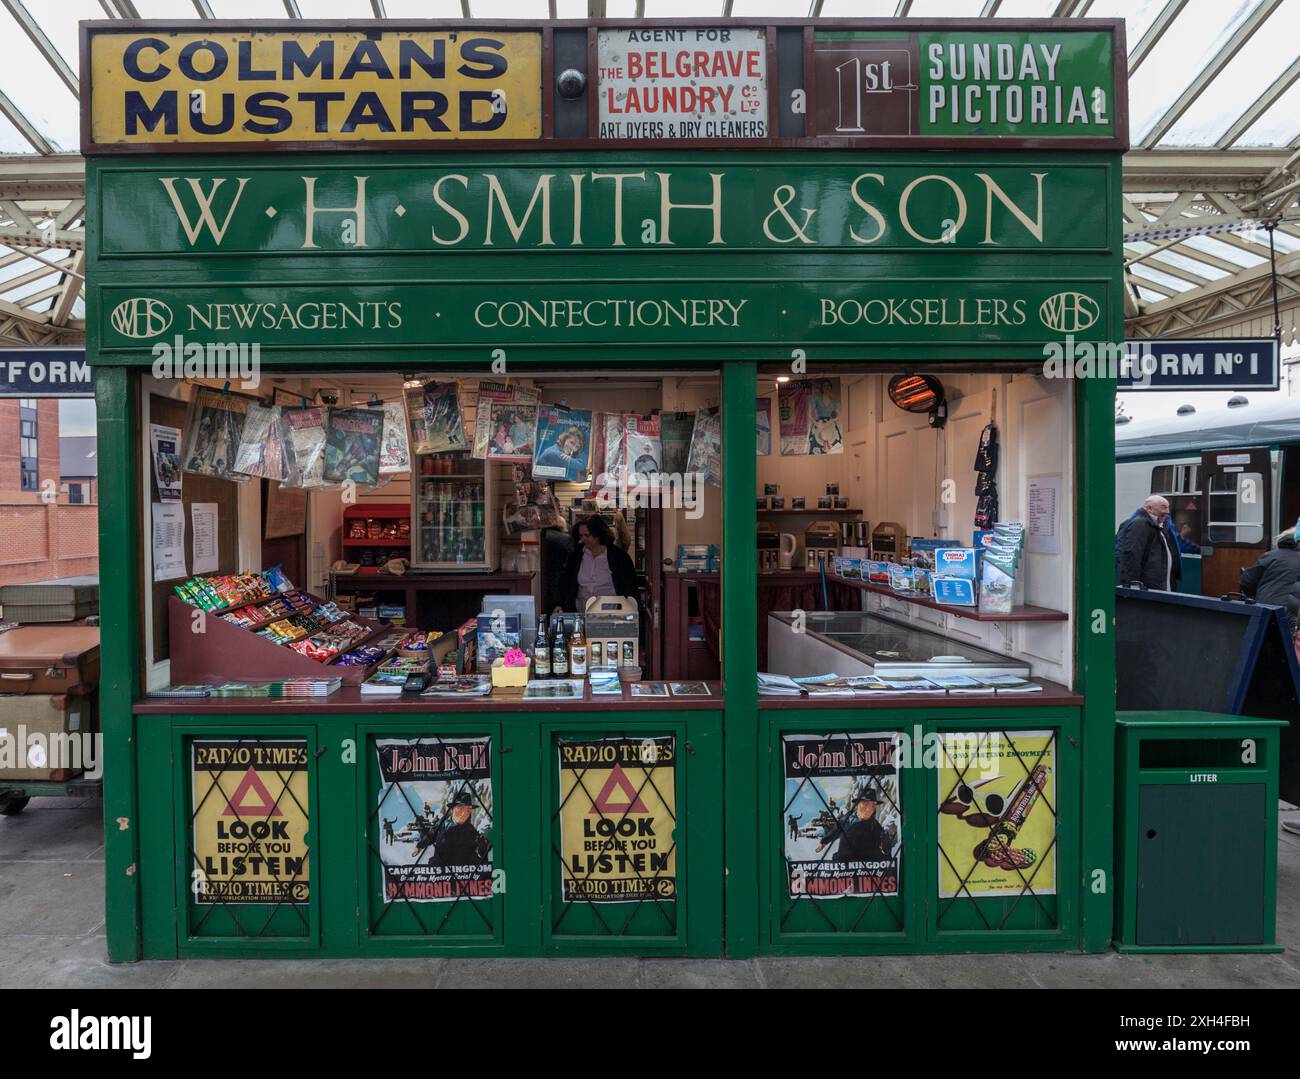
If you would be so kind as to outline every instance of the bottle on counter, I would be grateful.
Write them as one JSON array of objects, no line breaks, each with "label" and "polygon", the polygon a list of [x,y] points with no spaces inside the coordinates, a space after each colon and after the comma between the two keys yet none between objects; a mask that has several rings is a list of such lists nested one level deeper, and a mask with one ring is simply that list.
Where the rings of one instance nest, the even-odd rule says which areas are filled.
[{"label": "bottle on counter", "polygon": [[551,677],[551,659],[550,644],[546,629],[546,620],[543,618],[539,620],[534,648],[533,677],[537,679],[547,679]]},{"label": "bottle on counter", "polygon": [[551,651],[551,669],[552,677],[559,679],[567,679],[569,675],[568,641],[564,629],[563,621],[561,619],[554,635]]},{"label": "bottle on counter", "polygon": [[580,615],[575,622],[575,631],[569,643],[569,666],[572,678],[586,678],[588,666],[588,648],[583,629],[583,621]]}]

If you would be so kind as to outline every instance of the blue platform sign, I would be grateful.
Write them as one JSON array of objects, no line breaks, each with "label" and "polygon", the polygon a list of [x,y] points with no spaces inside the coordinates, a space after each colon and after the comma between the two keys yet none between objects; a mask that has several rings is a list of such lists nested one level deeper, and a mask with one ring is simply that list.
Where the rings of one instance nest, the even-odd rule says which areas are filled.
[{"label": "blue platform sign", "polygon": [[10,398],[49,397],[93,397],[95,392],[93,368],[86,361],[85,350],[80,348],[17,348],[13,349],[0,349],[0,397]]},{"label": "blue platform sign", "polygon": [[1271,338],[1234,339],[1229,338],[1192,339],[1172,338],[1125,341],[1125,357],[1119,372],[1117,387],[1121,391],[1143,390],[1275,390],[1279,388],[1280,368],[1278,342]]}]

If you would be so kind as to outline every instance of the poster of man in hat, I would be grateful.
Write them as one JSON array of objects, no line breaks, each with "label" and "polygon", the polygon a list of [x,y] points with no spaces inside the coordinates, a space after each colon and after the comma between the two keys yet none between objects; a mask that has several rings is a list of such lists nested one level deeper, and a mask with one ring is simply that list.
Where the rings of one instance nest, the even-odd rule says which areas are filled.
[{"label": "poster of man in hat", "polygon": [[896,735],[835,733],[826,735],[794,734],[783,736],[785,791],[784,818],[786,822],[784,849],[790,897],[810,896],[819,899],[898,894],[901,827]]},{"label": "poster of man in hat", "polygon": [[391,819],[392,838],[374,849],[382,866],[381,892],[384,902],[447,902],[459,899],[487,899],[492,895],[493,852],[490,834],[493,821],[493,793],[490,737],[476,738],[377,739],[375,745],[380,783],[375,814],[387,841]]}]

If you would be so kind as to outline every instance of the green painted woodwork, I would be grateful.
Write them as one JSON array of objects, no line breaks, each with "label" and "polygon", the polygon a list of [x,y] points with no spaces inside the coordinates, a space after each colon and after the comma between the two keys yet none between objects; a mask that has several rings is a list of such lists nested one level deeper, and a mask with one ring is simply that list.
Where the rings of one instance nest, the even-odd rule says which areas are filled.
[{"label": "green painted woodwork", "polygon": [[1126,712],[1117,714],[1117,773],[1118,809],[1114,819],[1118,889],[1115,901],[1117,947],[1127,951],[1163,952],[1240,951],[1282,951],[1275,943],[1279,758],[1282,721],[1200,712]]},{"label": "green painted woodwork", "polygon": [[[672,211],[673,247],[640,242],[644,220],[659,229],[657,199],[627,214],[627,247],[573,247],[557,225],[554,248],[514,243],[432,251],[432,192],[407,208],[414,222],[396,250],[377,243],[399,236],[393,196],[378,197],[364,250],[330,248],[341,215],[317,218],[318,249],[301,250],[302,222],[292,211],[229,227],[244,252],[184,251],[143,193],[137,205],[122,193],[158,187],[160,176],[252,176],[245,198],[309,164],[322,202],[338,199],[340,176],[400,177],[416,194],[421,173],[507,171],[516,216],[529,178],[549,170],[566,180],[574,155],[346,155],[168,158],[162,168],[88,159],[88,356],[98,369],[101,460],[101,531],[109,953],[114,961],[181,955],[639,954],[748,956],[761,952],[991,951],[1106,947],[1113,911],[1113,382],[1076,382],[1076,685],[1083,708],[759,709],[754,682],[757,661],[755,400],[758,362],[789,364],[803,348],[811,375],[842,362],[1041,361],[1047,329],[940,325],[943,319],[878,336],[815,325],[806,313],[823,285],[843,299],[894,286],[968,302],[1010,291],[1027,298],[1027,320],[1037,320],[1045,289],[1081,293],[1098,308],[1083,336],[1118,335],[1122,308],[1118,154],[719,154],[691,158],[608,151],[579,164],[598,171],[720,171],[748,177],[750,206],[769,206],[783,176],[817,204],[815,242],[759,246],[763,216],[723,216],[725,245],[710,245],[699,230],[704,211]],[[141,666],[138,389],[131,369],[148,370],[154,341],[234,342],[234,331],[151,326],[147,304],[110,319],[123,298],[185,295],[205,304],[236,295],[330,294],[341,301],[408,295],[412,332],[258,334],[268,371],[488,370],[492,348],[505,347],[511,371],[558,364],[634,370],[687,362],[721,370],[724,462],[722,611],[725,711],[410,715],[294,713],[261,717],[131,716]],[[937,929],[931,859],[935,823],[928,775],[909,781],[902,932],[871,915],[853,931],[824,934],[795,921],[783,927],[772,889],[780,822],[772,810],[773,747],[783,730],[884,729],[904,719],[974,730],[1049,727],[1060,733],[1058,894],[1046,913],[1019,912],[995,933],[958,919]],[[313,913],[307,932],[260,941],[215,934],[193,939],[185,828],[188,797],[186,738],[254,729],[268,736],[297,732],[317,746],[313,782]],[[492,733],[500,796],[494,843],[507,877],[505,894],[491,901],[491,932],[473,914],[454,913],[446,934],[426,935],[407,914],[370,932],[376,891],[366,855],[373,783],[366,746],[372,737],[430,732]],[[632,732],[676,734],[687,747],[678,777],[680,891],[671,934],[653,910],[615,937],[573,912],[557,927],[551,803],[557,779],[550,749],[555,735]],[[903,174],[1043,171],[1078,179],[1063,207],[1046,203],[1043,250],[1005,221],[1007,244],[981,245],[983,200],[969,199],[970,220],[953,244],[906,245],[891,214],[892,246],[843,244],[853,176],[884,171]],[[514,289],[533,297],[678,293],[746,300],[754,331],[694,327],[685,335],[469,332],[464,297]],[[929,182],[914,196],[931,224],[946,187]],[[111,189],[115,252],[105,254],[106,200]],[[343,741],[355,742],[357,763],[344,763]],[[835,915],[855,924],[850,903]],[[1078,301],[1052,310],[1090,311]]]},{"label": "green painted woodwork", "polygon": [[[711,154],[707,164],[659,154],[607,170],[579,156],[479,157],[460,155],[311,159],[286,164],[192,162],[147,168],[125,163],[99,165],[104,256],[220,255],[331,257],[424,252],[450,257],[462,252],[600,255],[612,250],[646,261],[665,253],[716,250],[964,251],[1106,251],[1109,204],[1090,195],[1106,184],[1104,165],[1004,154],[991,161],[966,155],[959,163],[911,154],[856,157],[850,164],[833,155],[785,154],[755,166],[753,155]],[[308,199],[315,209],[310,238],[307,232]],[[360,203],[365,211],[362,231],[354,209]],[[352,243],[344,236],[344,221],[353,223]]]},{"label": "green painted woodwork", "polygon": [[[722,802],[718,795],[723,753],[721,712],[695,711],[675,714],[596,713],[538,716],[528,714],[332,715],[278,715],[274,717],[155,715],[141,717],[142,797],[155,807],[144,843],[149,860],[143,951],[113,953],[113,959],[254,955],[528,955],[598,953],[708,956],[722,954]],[[598,913],[580,903],[564,905],[556,887],[559,838],[552,818],[557,802],[556,738],[626,735],[638,738],[673,733],[681,750],[675,767],[678,899],[669,904],[672,930],[655,904],[604,904]],[[191,896],[189,745],[194,737],[299,737],[308,739],[311,898],[301,919],[292,909],[263,904],[241,904],[234,919],[221,907],[196,907]],[[385,906],[380,896],[376,851],[381,840],[375,809],[379,781],[372,748],[375,738],[431,736],[492,736],[494,867],[501,871],[501,890],[488,901],[422,904]]]},{"label": "green painted woodwork", "polygon": [[[761,709],[760,716],[765,763],[760,795],[760,907],[765,913],[762,950],[774,954],[881,954],[926,952],[1066,949],[1079,946],[1078,892],[1072,867],[1078,864],[1079,709],[1067,708],[1015,708],[999,713],[987,708],[943,707],[932,709]],[[827,900],[789,897],[783,856],[784,796],[781,738],[784,733],[879,732],[963,733],[992,729],[1014,737],[1015,731],[1052,730],[1056,733],[1057,776],[1057,895],[941,898],[938,892],[938,770],[922,767],[899,769],[902,840],[899,895]]]}]

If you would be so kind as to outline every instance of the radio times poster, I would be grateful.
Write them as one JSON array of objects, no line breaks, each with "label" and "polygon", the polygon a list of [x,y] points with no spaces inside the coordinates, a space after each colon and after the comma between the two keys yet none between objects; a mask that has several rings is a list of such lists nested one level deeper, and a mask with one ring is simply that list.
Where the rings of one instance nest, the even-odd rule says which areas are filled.
[{"label": "radio times poster", "polygon": [[381,784],[377,801],[377,817],[380,827],[381,895],[384,902],[443,902],[491,898],[493,887],[493,848],[489,837],[494,811],[490,736],[470,738],[380,739],[375,742]]},{"label": "radio times poster", "polygon": [[1028,887],[1039,896],[1056,893],[1056,781],[1055,740],[1051,731],[944,735],[939,774],[939,880],[941,897],[1018,895]]},{"label": "radio times poster", "polygon": [[588,903],[639,902],[676,899],[676,790],[675,737],[669,735],[654,737],[614,737],[576,741],[558,740],[560,828],[564,901]]},{"label": "radio times poster", "polygon": [[304,739],[196,739],[191,743],[193,812],[192,817],[194,862],[192,873],[194,902],[199,905],[226,904],[302,904],[310,899],[307,744]]},{"label": "radio times poster", "polygon": [[782,737],[785,790],[783,821],[788,890],[792,898],[807,896],[819,899],[898,894],[901,847],[901,822],[896,734],[874,734],[786,735]]}]

